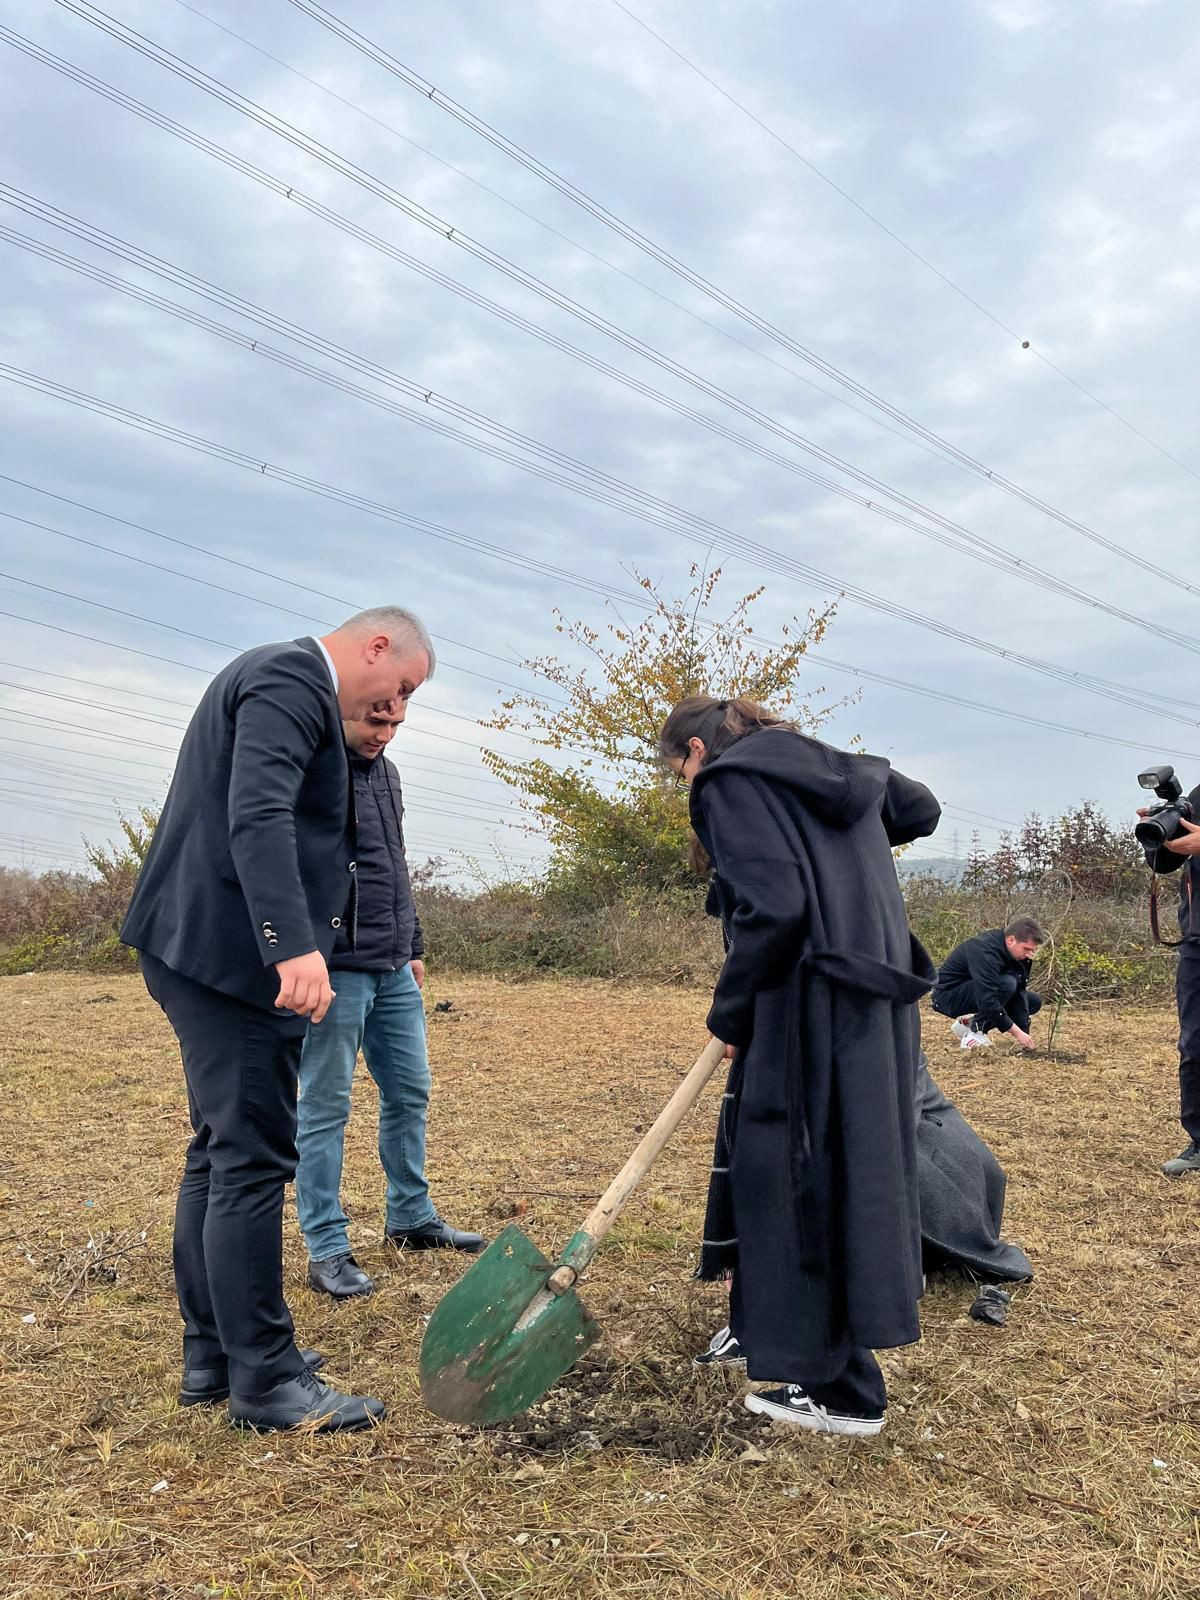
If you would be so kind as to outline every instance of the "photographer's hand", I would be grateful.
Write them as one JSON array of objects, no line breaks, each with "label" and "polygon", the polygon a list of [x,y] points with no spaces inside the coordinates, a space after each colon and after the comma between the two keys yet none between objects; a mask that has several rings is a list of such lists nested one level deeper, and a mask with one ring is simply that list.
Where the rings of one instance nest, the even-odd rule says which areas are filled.
[{"label": "photographer's hand", "polygon": [[1164,847],[1168,851],[1179,856],[1200,856],[1200,825],[1180,819],[1180,826],[1184,831],[1176,838],[1167,842]]}]

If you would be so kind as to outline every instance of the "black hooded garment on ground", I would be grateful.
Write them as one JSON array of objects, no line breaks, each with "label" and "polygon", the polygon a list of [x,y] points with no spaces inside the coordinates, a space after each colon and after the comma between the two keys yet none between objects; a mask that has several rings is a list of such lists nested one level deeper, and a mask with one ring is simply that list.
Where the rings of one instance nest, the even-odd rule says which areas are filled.
[{"label": "black hooded garment on ground", "polygon": [[934,831],[941,810],[929,789],[894,772],[883,758],[844,754],[786,728],[767,728],[741,739],[700,771],[691,786],[691,820],[714,865],[716,893],[730,942],[707,1023],[715,1036],[740,1047],[722,1114],[729,1142],[729,1235],[705,1241],[702,1276],[734,1272],[732,1317],[752,1378],[813,1384],[836,1380],[855,1349],[895,1347],[918,1339],[921,1262],[914,1099],[919,1048],[918,999],[932,987],[933,966],[909,930],[890,848]]},{"label": "black hooded garment on ground", "polygon": [[[978,1282],[1027,1282],[1034,1276],[1031,1263],[1021,1248],[1002,1237],[1006,1176],[994,1154],[932,1079],[923,1051],[919,1057],[915,1103],[919,1202],[924,1271],[961,1271]],[[734,1230],[728,1178],[731,1148],[726,1107],[738,1098],[741,1071],[735,1062],[719,1118],[704,1237],[715,1241],[731,1237]],[[702,1250],[699,1278],[721,1277],[729,1269],[724,1260],[731,1252],[709,1244]]]},{"label": "black hooded garment on ground", "polygon": [[930,1076],[923,1052],[917,1069],[917,1144],[922,1243],[927,1271],[957,1266],[979,1280],[1029,1281],[1034,1273],[1028,1258],[1019,1247],[1001,1238],[1006,1187],[1005,1173],[994,1155]]}]

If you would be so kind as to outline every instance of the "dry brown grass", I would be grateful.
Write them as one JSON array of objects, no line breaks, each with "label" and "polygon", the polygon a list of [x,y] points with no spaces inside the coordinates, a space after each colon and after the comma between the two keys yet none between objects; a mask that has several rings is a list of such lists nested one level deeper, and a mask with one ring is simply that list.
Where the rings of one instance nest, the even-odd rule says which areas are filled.
[{"label": "dry brown grass", "polygon": [[[168,1029],[134,978],[38,976],[0,982],[0,1070],[3,1098],[0,1320],[0,1495],[6,1528],[0,1585],[4,1597],[450,1597],[662,1596],[1092,1600],[1197,1594],[1199,1493],[1196,1302],[1198,1184],[1162,1181],[1156,1163],[1176,1146],[1171,1014],[1070,1014],[1059,1033],[1066,1061],[952,1052],[939,1019],[926,1027],[934,1071],[1006,1162],[1012,1227],[1039,1271],[1000,1331],[969,1321],[963,1285],[930,1287],[923,1344],[888,1358],[894,1408],[879,1441],[822,1441],[773,1429],[744,1412],[733,1374],[695,1375],[688,1358],[722,1317],[721,1295],[688,1282],[708,1165],[715,1087],[642,1188],[585,1290],[608,1335],[601,1352],[516,1429],[473,1435],[422,1411],[414,1371],[423,1317],[463,1266],[441,1257],[388,1258],[379,1244],[381,1194],[366,1081],[351,1132],[348,1183],[358,1256],[381,1283],[372,1301],[339,1309],[305,1290],[294,1220],[288,1219],[288,1276],[300,1335],[327,1352],[333,1376],[386,1397],[391,1418],[377,1433],[330,1440],[236,1435],[219,1414],[175,1409],[179,1334],[169,1275],[169,1223],[185,1131],[181,1077]],[[451,1219],[494,1227],[514,1205],[540,1244],[563,1243],[703,1042],[701,993],[563,981],[523,985],[439,977],[435,986],[456,1008],[432,1030],[437,1089],[429,1152],[436,1197]]]}]

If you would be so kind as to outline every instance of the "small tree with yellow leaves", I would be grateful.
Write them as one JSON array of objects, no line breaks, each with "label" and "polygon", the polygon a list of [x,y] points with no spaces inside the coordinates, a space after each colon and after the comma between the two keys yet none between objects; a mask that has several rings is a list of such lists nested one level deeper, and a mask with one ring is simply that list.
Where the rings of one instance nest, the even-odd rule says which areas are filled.
[{"label": "small tree with yellow leaves", "polygon": [[532,830],[548,834],[552,850],[550,885],[594,900],[632,889],[659,890],[688,882],[687,849],[689,826],[686,794],[658,759],[658,734],[672,706],[688,695],[707,692],[718,698],[749,697],[811,733],[854,697],[818,705],[819,686],[802,695],[796,681],[805,654],[822,640],[836,612],[835,604],[784,625],[779,641],[756,642],[749,612],[764,592],[761,587],[737,599],[729,610],[717,615],[715,600],[722,573],[692,566],[687,594],[669,599],[649,578],[634,574],[648,601],[644,616],[628,622],[609,601],[613,616],[601,628],[555,613],[557,631],[592,658],[590,666],[576,667],[549,655],[523,664],[561,692],[561,696],[519,693],[506,700],[485,727],[525,733],[546,750],[567,758],[562,766],[539,754],[525,760],[485,752],[485,763],[517,792]]}]

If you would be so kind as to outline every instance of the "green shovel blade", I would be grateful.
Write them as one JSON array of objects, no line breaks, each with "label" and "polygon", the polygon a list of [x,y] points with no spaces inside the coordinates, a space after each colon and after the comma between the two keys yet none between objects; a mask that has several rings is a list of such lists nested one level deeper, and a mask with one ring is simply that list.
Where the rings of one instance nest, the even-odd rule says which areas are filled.
[{"label": "green shovel blade", "polygon": [[420,1384],[425,1403],[433,1412],[453,1422],[482,1425],[505,1420],[523,1412],[563,1375],[600,1334],[574,1290],[546,1299],[543,1290],[554,1267],[516,1224],[509,1224],[434,1309],[424,1335],[420,1355]]}]

